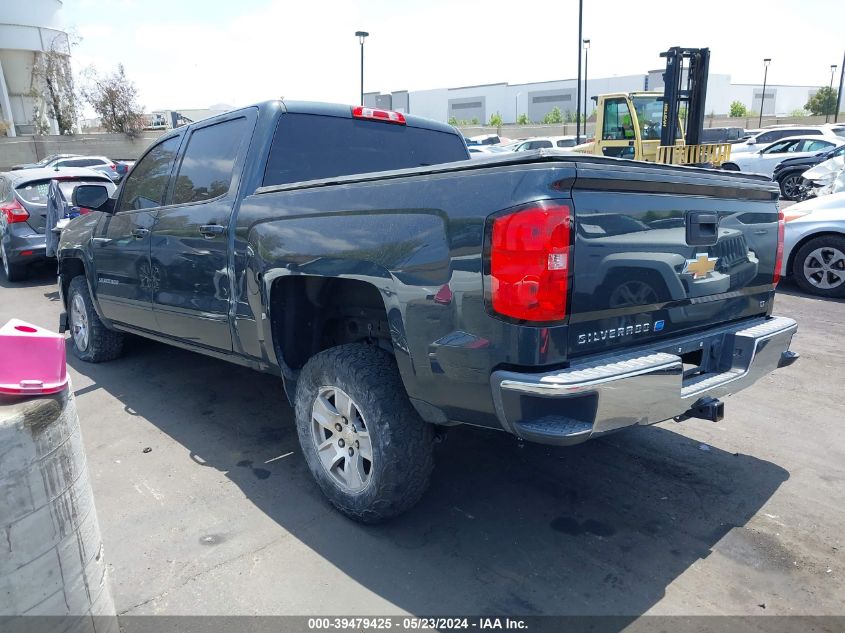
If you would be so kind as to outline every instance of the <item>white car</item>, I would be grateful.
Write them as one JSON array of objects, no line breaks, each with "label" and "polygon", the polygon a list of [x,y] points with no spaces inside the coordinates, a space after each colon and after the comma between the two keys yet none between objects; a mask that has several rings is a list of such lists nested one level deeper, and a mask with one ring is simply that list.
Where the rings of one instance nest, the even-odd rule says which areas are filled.
[{"label": "white car", "polygon": [[797,136],[784,138],[768,145],[759,150],[734,155],[732,148],[730,161],[723,163],[722,168],[726,170],[765,174],[771,179],[775,168],[780,162],[789,158],[796,158],[810,156],[832,148],[841,143],[841,139],[834,136],[832,141],[829,137],[813,136]]},{"label": "white car", "polygon": [[840,144],[845,136],[845,124],[836,124],[832,125],[806,126],[781,126],[764,129],[752,130],[755,134],[743,142],[736,143],[731,145],[731,157],[743,153],[756,151],[774,142],[787,137],[804,136],[815,136],[829,139]]},{"label": "white car", "polygon": [[788,207],[783,211],[786,220],[782,272],[782,276],[792,276],[797,284],[806,292],[823,297],[845,297],[845,192],[811,199]]},{"label": "white car", "polygon": [[576,138],[573,134],[569,136],[559,136],[537,137],[526,139],[517,145],[513,150],[517,152],[522,151],[527,151],[545,148],[551,148],[568,149],[576,146]]}]

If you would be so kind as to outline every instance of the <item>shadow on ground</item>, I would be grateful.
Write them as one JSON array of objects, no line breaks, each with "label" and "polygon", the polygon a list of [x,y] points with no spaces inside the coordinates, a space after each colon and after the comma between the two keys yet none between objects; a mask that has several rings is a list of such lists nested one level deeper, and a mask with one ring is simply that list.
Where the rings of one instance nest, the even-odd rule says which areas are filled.
[{"label": "shadow on ground", "polygon": [[[417,614],[641,614],[661,599],[668,584],[701,558],[732,528],[745,525],[789,476],[775,464],[747,455],[708,449],[664,427],[642,428],[564,450],[526,444],[522,448],[507,434],[468,428],[454,428],[436,453],[437,465],[431,488],[416,509],[384,526],[362,527],[329,510],[313,481],[298,450],[291,409],[284,401],[278,379],[159,344],[132,338],[123,359],[104,365],[83,364],[68,354],[74,368],[121,401],[128,412],[146,419],[189,450],[197,468],[213,468],[230,479],[252,503],[297,539],[358,583],[404,610]],[[296,447],[292,456],[264,463],[281,452]]]},{"label": "shadow on ground", "polygon": [[845,303],[845,298],[837,298],[812,295],[804,291],[797,285],[792,277],[788,277],[781,280],[777,287],[777,294],[782,294],[792,296],[808,298],[839,303]]}]

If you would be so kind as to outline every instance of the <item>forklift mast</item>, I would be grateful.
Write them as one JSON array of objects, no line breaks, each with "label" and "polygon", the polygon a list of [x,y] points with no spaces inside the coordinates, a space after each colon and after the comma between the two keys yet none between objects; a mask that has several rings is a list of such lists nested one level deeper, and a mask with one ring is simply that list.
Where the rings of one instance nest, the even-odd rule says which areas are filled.
[{"label": "forklift mast", "polygon": [[[666,69],[663,75],[664,83],[661,141],[661,146],[674,146],[677,138],[684,137],[686,145],[699,145],[704,125],[705,107],[710,52],[708,48],[695,48],[673,47],[659,55],[666,58]],[[682,103],[686,105],[686,135],[679,134],[679,116]],[[684,86],[684,74],[685,64],[687,69],[686,86]]]}]

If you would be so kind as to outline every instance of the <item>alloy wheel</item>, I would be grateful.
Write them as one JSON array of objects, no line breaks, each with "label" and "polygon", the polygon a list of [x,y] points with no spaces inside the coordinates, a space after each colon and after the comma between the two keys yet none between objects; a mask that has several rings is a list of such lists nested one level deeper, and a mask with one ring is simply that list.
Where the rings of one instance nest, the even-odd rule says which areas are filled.
[{"label": "alloy wheel", "polygon": [[365,489],[371,480],[373,465],[373,451],[369,430],[358,406],[346,392],[335,386],[325,386],[320,389],[312,406],[311,417],[311,433],[320,463],[336,484],[346,492],[357,493]]},{"label": "alloy wheel", "polygon": [[808,282],[819,289],[828,290],[837,288],[845,282],[845,254],[837,248],[824,246],[814,250],[805,258],[803,266],[804,276]]},{"label": "alloy wheel", "polygon": [[71,303],[70,315],[71,331],[74,342],[78,350],[83,352],[88,349],[90,332],[88,317],[83,298],[79,294],[75,294]]}]

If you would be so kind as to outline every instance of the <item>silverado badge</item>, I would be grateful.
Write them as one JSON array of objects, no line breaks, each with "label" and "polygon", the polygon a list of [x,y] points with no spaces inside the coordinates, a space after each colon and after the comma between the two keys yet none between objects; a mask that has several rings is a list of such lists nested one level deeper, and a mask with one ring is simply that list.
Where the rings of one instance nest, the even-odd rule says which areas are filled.
[{"label": "silverado badge", "polygon": [[687,259],[683,270],[683,274],[692,274],[694,280],[703,279],[707,277],[711,272],[715,270],[718,258],[712,258],[706,253],[697,253],[695,259]]}]

